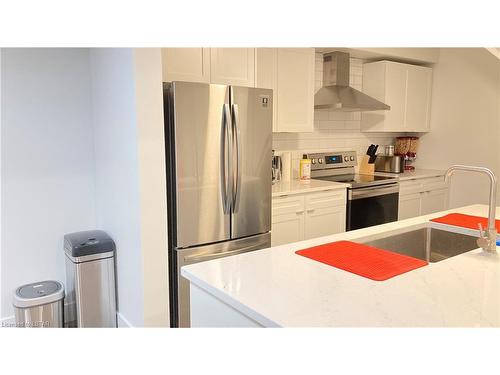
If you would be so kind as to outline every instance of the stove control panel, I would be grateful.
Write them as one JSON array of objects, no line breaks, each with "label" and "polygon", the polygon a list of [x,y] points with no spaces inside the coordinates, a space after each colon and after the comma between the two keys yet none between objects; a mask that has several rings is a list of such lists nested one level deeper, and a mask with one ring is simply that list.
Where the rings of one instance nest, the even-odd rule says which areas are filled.
[{"label": "stove control panel", "polygon": [[341,151],[339,152],[316,153],[306,154],[307,158],[311,160],[311,170],[320,170],[338,168],[353,167],[357,165],[356,151]]}]

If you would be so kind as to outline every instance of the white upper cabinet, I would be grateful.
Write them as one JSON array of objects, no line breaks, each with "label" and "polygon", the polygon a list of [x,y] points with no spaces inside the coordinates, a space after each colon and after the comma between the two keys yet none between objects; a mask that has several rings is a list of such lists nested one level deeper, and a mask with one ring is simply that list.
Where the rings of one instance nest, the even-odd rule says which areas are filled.
[{"label": "white upper cabinet", "polygon": [[405,126],[409,131],[426,132],[430,130],[430,117],[432,74],[432,69],[418,66],[415,66],[407,70],[407,80],[406,121]]},{"label": "white upper cabinet", "polygon": [[224,84],[242,86],[255,87],[255,48],[210,48],[211,78],[211,83]]},{"label": "white upper cabinet", "polygon": [[362,112],[362,130],[368,132],[426,132],[430,130],[430,112],[432,77],[432,68],[388,61],[371,62],[363,65],[363,92],[391,106],[391,110],[385,111]]},{"label": "white upper cabinet", "polygon": [[277,111],[276,132],[313,132],[314,104],[314,82],[315,58],[314,49],[310,48],[302,49],[278,49],[277,62],[277,91],[276,95],[277,107]]},{"label": "white upper cabinet", "polygon": [[278,52],[277,48],[258,48],[256,51],[256,67],[257,65],[256,74],[256,87],[260,88],[273,89],[273,130],[275,133],[277,126],[277,102],[276,98],[277,82],[277,58]]},{"label": "white upper cabinet", "polygon": [[163,80],[167,82],[174,81],[184,81],[222,84],[255,87],[255,48],[162,48]]},{"label": "white upper cabinet", "polygon": [[273,127],[274,132],[313,132],[314,102],[314,65],[315,61],[314,48],[300,48],[296,49],[282,48],[275,49],[271,48],[257,49],[256,87],[269,88],[274,90],[275,115]]},{"label": "white upper cabinet", "polygon": [[206,83],[210,83],[210,48],[163,48],[162,53],[163,81],[167,82],[176,81],[202,82]]},{"label": "white upper cabinet", "polygon": [[257,49],[251,48],[166,48],[162,50],[163,70],[163,81],[188,81],[265,88],[272,89],[274,97],[273,104],[273,132],[312,132],[314,128],[313,122],[314,114],[314,90],[315,52],[313,48],[261,48]]}]

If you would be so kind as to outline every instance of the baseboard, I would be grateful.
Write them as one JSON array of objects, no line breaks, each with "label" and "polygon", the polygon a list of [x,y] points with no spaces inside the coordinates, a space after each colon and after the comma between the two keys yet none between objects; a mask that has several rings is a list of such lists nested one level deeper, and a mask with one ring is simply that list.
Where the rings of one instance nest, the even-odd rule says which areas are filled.
[{"label": "baseboard", "polygon": [[118,328],[134,328],[134,326],[119,312],[117,312],[117,322]]},{"label": "baseboard", "polygon": [[6,317],[0,318],[0,327],[3,328],[10,328],[15,327],[15,317],[13,314],[12,316],[8,316]]}]

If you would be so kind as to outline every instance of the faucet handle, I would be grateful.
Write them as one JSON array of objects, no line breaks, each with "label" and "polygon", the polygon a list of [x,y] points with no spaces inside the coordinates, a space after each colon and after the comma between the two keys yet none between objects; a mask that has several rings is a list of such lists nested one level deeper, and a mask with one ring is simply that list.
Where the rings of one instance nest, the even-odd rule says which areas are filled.
[{"label": "faucet handle", "polygon": [[479,230],[479,237],[477,240],[477,245],[483,249],[484,251],[491,252],[496,252],[496,230],[490,231],[492,230],[484,231],[481,223],[478,224]]},{"label": "faucet handle", "polygon": [[479,237],[484,238],[486,238],[487,237],[486,232],[485,232],[481,223],[478,223],[479,231]]}]

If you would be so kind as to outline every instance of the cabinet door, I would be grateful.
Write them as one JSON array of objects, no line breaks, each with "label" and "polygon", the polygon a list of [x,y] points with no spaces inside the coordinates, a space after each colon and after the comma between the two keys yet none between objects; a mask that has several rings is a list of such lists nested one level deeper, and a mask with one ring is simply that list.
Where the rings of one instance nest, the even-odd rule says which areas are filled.
[{"label": "cabinet door", "polygon": [[272,246],[295,242],[303,240],[304,236],[304,224],[305,220],[304,205],[304,197],[299,195],[287,196],[276,197],[272,199],[272,217],[271,240]]},{"label": "cabinet door", "polygon": [[304,220],[305,216],[303,211],[294,213],[279,215],[274,215],[273,213],[272,220],[271,243],[272,246],[276,246],[288,243],[298,242],[304,239]]},{"label": "cabinet door", "polygon": [[231,85],[242,86],[255,87],[255,48],[210,48],[211,83]]},{"label": "cabinet door", "polygon": [[407,68],[406,64],[394,63],[387,63],[386,68],[385,87],[385,102],[392,108],[388,111],[383,111],[385,119],[384,127],[384,131],[403,131],[405,123],[406,103],[407,72]]},{"label": "cabinet door", "polygon": [[330,207],[306,209],[305,228],[305,239],[310,239],[334,234],[338,233],[345,232],[346,216],[346,206],[333,206],[335,207]]},{"label": "cabinet door", "polygon": [[391,106],[391,110],[385,111],[363,112],[361,125],[364,132],[426,132],[430,130],[430,110],[432,83],[432,69],[430,68],[388,61],[366,63],[363,68],[363,91]]},{"label": "cabinet door", "polygon": [[340,233],[345,231],[346,211],[346,189],[341,190],[327,191],[307,194],[305,198],[305,208],[306,212],[305,225],[305,239],[313,238]]},{"label": "cabinet door", "polygon": [[442,189],[440,190],[435,190],[421,193],[421,215],[425,215],[430,214],[436,212],[443,211],[448,209],[448,189]]},{"label": "cabinet door", "polygon": [[273,90],[273,132],[276,132],[277,116],[276,96],[277,94],[277,48],[256,48],[256,75],[255,79],[257,88],[265,88]]},{"label": "cabinet door", "polygon": [[313,132],[314,103],[314,66],[315,60],[314,49],[310,48],[298,49],[279,48],[277,52],[277,93],[275,98],[277,110],[277,118],[276,131],[281,132]]},{"label": "cabinet door", "polygon": [[425,132],[430,130],[430,110],[431,96],[432,74],[432,69],[430,68],[415,66],[409,66],[407,74],[407,89],[406,104],[405,125],[406,131]]},{"label": "cabinet door", "polygon": [[398,219],[401,220],[419,216],[421,215],[421,193],[414,193],[416,194],[400,195],[399,204]]},{"label": "cabinet door", "polygon": [[165,82],[176,81],[184,81],[210,83],[210,49],[204,48],[163,48],[162,53],[163,79]]}]

